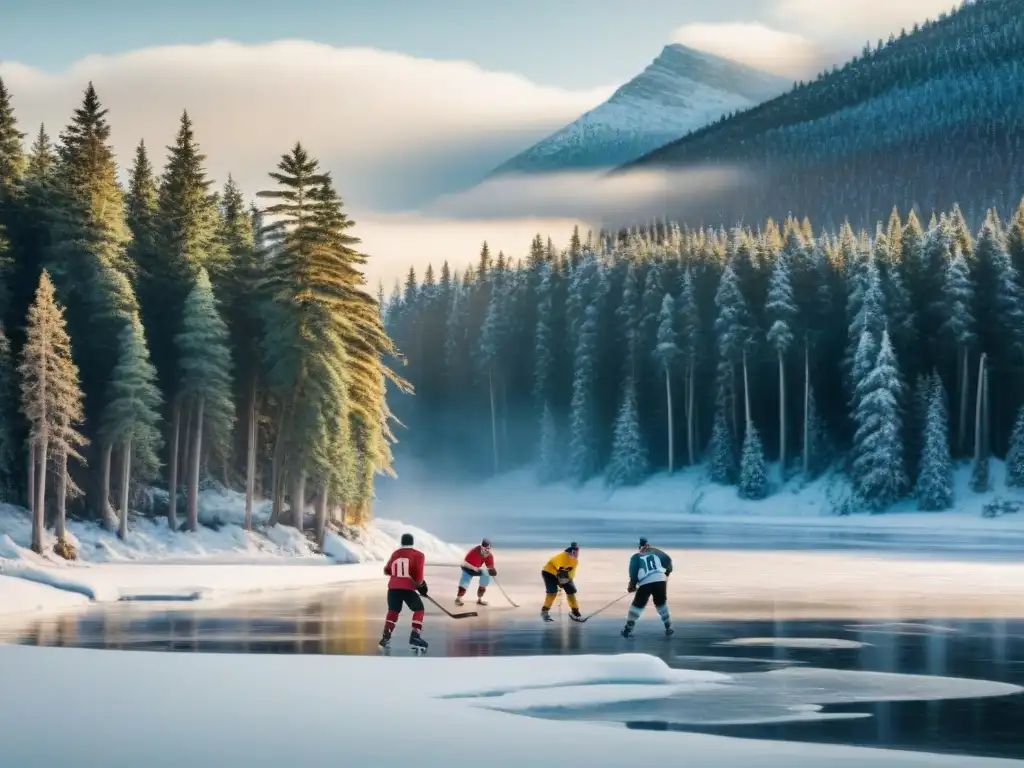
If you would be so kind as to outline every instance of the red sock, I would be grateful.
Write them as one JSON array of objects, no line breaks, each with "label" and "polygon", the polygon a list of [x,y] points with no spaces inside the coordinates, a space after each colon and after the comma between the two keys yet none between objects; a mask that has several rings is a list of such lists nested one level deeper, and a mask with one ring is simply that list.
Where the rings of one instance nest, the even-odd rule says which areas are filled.
[{"label": "red sock", "polygon": [[390,634],[394,630],[400,613],[393,611],[388,611],[386,617],[384,632]]},{"label": "red sock", "polygon": [[458,589],[457,596],[461,598],[462,597],[466,594],[466,590],[465,588],[460,586]]},{"label": "red sock", "polygon": [[422,611],[417,611],[413,613],[411,625],[412,624],[413,631],[418,632],[422,631],[424,612]]},{"label": "red sock", "polygon": [[482,586],[478,588],[477,593],[478,599],[484,598],[483,597],[485,593],[486,589],[486,588]]}]

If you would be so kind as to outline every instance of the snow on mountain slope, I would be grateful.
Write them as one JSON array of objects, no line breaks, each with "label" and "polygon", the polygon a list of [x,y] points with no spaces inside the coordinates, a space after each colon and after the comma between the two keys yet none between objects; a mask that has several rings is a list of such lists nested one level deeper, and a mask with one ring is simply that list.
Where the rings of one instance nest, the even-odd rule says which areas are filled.
[{"label": "snow on mountain slope", "polygon": [[619,165],[659,147],[734,110],[748,107],[780,94],[791,84],[787,80],[732,61],[672,43],[639,75],[622,86],[605,102],[568,125],[500,166],[490,175],[580,170]]}]

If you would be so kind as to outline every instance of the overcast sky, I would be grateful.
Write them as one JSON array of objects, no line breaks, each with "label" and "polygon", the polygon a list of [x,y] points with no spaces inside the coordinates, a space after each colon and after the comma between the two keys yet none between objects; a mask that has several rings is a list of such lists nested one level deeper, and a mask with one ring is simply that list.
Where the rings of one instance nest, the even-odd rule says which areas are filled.
[{"label": "overcast sky", "polygon": [[[194,117],[197,138],[219,183],[231,172],[249,193],[263,186],[277,157],[299,139],[332,171],[374,262],[369,278],[390,278],[408,264],[447,258],[459,266],[470,261],[483,238],[520,256],[538,228],[563,242],[573,222],[585,216],[585,198],[594,185],[563,185],[527,216],[508,214],[507,195],[482,196],[502,203],[493,210],[469,210],[463,203],[449,216],[424,201],[467,185],[507,158],[595,105],[649,63],[666,43],[677,41],[793,77],[804,77],[859,50],[866,39],[877,39],[951,7],[950,0],[718,0],[714,3],[673,0],[518,0],[513,3],[465,0],[245,0],[149,0],[0,0],[0,75],[12,91],[23,130],[34,131],[43,121],[52,135],[58,134],[90,78],[109,110],[116,148],[124,163],[141,137],[153,148],[159,166],[183,107]],[[597,184],[602,204],[615,197],[614,191]]]}]

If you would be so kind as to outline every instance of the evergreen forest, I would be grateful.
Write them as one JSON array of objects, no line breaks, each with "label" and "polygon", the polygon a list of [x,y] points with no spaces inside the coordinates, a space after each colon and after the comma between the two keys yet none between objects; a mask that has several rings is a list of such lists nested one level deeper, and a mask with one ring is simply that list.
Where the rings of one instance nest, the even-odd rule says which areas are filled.
[{"label": "evergreen forest", "polygon": [[393,439],[384,388],[405,392],[409,385],[383,362],[398,355],[384,330],[377,299],[365,290],[362,268],[366,261],[331,178],[298,142],[269,171],[267,189],[255,191],[261,206],[251,206],[232,179],[215,191],[188,114],[183,112],[174,143],[159,158],[140,141],[123,189],[119,184],[107,113],[92,83],[56,141],[40,126],[27,142],[13,108],[11,95],[0,81],[0,500],[22,504],[32,512],[32,547],[41,552],[43,527],[55,529],[58,554],[75,556],[64,535],[68,514],[98,520],[128,537],[131,511],[165,516],[173,530],[196,531],[200,486],[213,482],[246,491],[246,527],[251,528],[254,496],[273,498],[272,521],[295,525],[320,539],[329,522],[362,522],[369,516],[375,474],[391,472]]}]

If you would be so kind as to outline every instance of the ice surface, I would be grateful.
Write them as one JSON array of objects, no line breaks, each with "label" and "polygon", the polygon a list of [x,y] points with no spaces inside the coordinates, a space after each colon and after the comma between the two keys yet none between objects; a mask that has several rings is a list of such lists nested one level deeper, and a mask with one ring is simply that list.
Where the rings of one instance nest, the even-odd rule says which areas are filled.
[{"label": "ice surface", "polygon": [[[764,672],[736,674],[714,681],[699,682],[670,691],[665,686],[649,689],[646,699],[642,689],[630,689],[615,702],[613,689],[603,689],[592,700],[582,697],[572,707],[571,697],[559,698],[554,691],[533,692],[522,690],[513,695],[476,700],[479,706],[543,718],[624,722],[637,721],[709,726],[817,720],[833,715],[819,711],[823,705],[893,701],[925,701],[1003,696],[1022,692],[1018,686],[990,681],[940,677],[796,667]],[[857,717],[871,716],[867,713],[852,713]]]},{"label": "ice surface", "polygon": [[921,635],[952,634],[961,631],[955,628],[931,623],[909,622],[884,622],[882,623],[860,623],[847,625],[846,628],[852,631],[867,633],[902,635]]},{"label": "ice surface", "polygon": [[800,649],[856,649],[872,644],[850,640],[829,638],[806,638],[783,637],[779,638],[740,638],[714,643],[721,646],[756,647],[774,647]]},{"label": "ice surface", "polygon": [[[1017,761],[976,759],[820,745],[753,741],[683,733],[652,733],[591,724],[518,717],[473,706],[473,699],[437,700],[438,696],[482,689],[515,691],[523,686],[576,685],[619,677],[645,679],[653,684],[672,685],[680,681],[663,663],[646,656],[458,659],[200,654],[156,654],[0,645],[5,692],[17,692],[0,698],[0,721],[5,725],[0,747],[0,763],[21,768],[49,768],[56,765],[94,765],[109,768],[194,768],[198,766],[302,766],[308,768],[350,766],[443,768],[477,758],[468,743],[486,748],[486,765],[501,768],[534,766],[559,745],[571,745],[572,764],[587,766],[634,764],[640,754],[685,756],[686,764],[706,768],[864,768],[1017,768]],[[54,702],[75,715],[60,720],[59,738],[54,738]],[[121,715],[132,713],[129,725]]]}]

